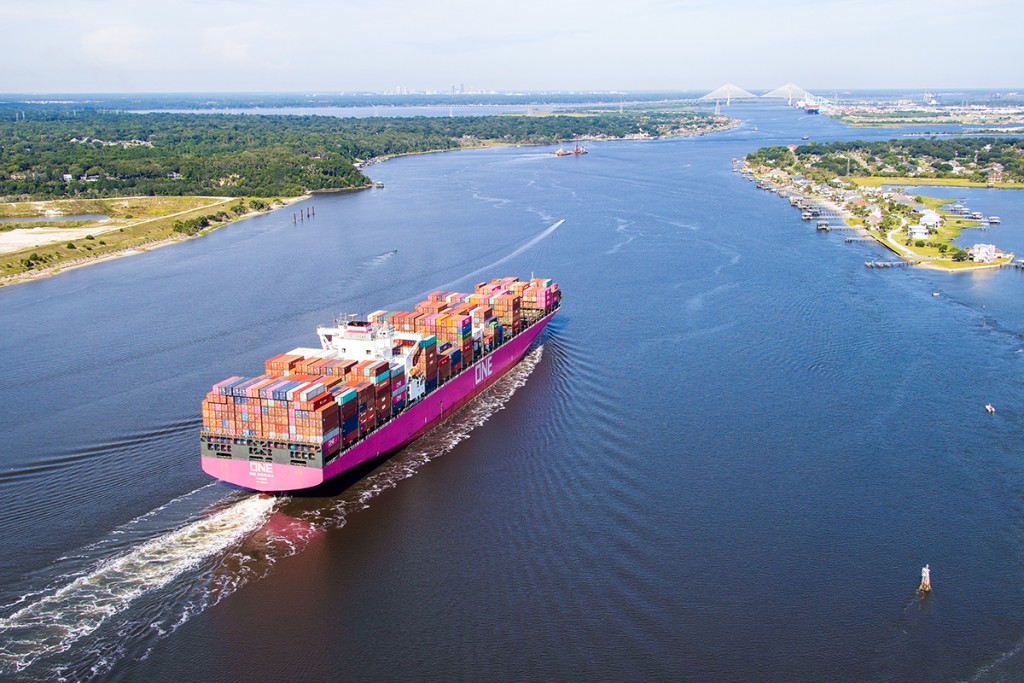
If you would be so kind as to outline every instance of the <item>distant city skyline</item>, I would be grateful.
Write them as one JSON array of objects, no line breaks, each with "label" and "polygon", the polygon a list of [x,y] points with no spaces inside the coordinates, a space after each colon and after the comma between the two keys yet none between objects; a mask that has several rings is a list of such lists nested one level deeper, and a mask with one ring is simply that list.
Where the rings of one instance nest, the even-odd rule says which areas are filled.
[{"label": "distant city skyline", "polygon": [[0,19],[5,27],[5,67],[0,74],[1,92],[281,92],[424,91],[441,92],[710,90],[728,82],[758,93],[791,81],[809,90],[875,88],[963,89],[1024,87],[1019,65],[1024,61],[1024,44],[1018,37],[1024,6],[1012,0],[832,0],[640,0],[629,4],[567,0],[524,0],[509,6],[476,5],[462,0],[438,0],[432,3],[391,0],[354,4],[309,0],[179,0],[171,4],[139,0],[48,0],[40,3],[7,3],[0,7]]}]

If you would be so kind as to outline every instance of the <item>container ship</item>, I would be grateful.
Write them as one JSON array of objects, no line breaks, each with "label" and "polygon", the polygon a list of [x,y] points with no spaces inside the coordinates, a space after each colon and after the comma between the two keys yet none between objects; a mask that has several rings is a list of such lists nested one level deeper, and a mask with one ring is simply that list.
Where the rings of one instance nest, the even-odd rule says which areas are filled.
[{"label": "container ship", "polygon": [[561,290],[551,279],[535,278],[525,282],[510,276],[475,285],[473,294],[435,291],[409,311],[377,311],[361,319],[349,315],[317,328],[321,348],[298,348],[266,360],[263,374],[253,377],[233,376],[214,384],[202,403],[201,458],[203,471],[226,482],[257,491],[282,492],[311,488],[362,464],[391,454],[429,431],[501,377],[520,360],[561,305]]}]

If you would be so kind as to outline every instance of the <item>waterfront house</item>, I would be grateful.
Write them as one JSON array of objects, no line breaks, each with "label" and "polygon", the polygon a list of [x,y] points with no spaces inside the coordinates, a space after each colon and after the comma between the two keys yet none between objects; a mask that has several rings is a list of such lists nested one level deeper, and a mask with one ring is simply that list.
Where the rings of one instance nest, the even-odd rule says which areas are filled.
[{"label": "waterfront house", "polygon": [[996,248],[993,244],[976,244],[966,250],[974,262],[985,263],[989,263],[995,260],[1002,252]]},{"label": "waterfront house", "polygon": [[919,218],[919,223],[931,230],[937,230],[942,223],[942,216],[934,210],[928,209],[923,211],[920,220]]},{"label": "waterfront house", "polygon": [[929,232],[926,226],[920,225],[911,225],[909,228],[910,239],[927,239],[929,235]]}]

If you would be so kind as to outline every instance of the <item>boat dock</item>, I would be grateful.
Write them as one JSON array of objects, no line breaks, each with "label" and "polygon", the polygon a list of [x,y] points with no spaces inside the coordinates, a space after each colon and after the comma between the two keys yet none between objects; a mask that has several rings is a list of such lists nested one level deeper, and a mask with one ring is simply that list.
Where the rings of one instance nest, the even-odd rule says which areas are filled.
[{"label": "boat dock", "polygon": [[908,267],[915,264],[908,261],[904,261],[866,261],[865,266],[869,268],[883,268]]}]

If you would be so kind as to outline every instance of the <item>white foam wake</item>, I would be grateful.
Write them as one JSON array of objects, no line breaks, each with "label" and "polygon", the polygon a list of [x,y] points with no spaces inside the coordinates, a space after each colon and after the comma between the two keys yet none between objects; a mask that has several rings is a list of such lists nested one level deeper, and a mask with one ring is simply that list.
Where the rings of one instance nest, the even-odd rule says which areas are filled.
[{"label": "white foam wake", "polygon": [[458,444],[471,436],[474,429],[484,424],[493,415],[504,408],[516,391],[524,385],[541,360],[544,347],[541,345],[531,351],[498,381],[429,433],[407,447],[380,469],[366,476],[350,491],[350,495],[342,496],[331,510],[325,510],[330,517],[316,520],[320,525],[340,527],[346,523],[348,514],[369,506],[370,501],[381,493],[398,485],[401,481],[414,475],[423,466],[449,452]]},{"label": "white foam wake", "polygon": [[527,242],[508,254],[497,260],[460,277],[455,280],[439,285],[437,289],[444,290],[472,277],[484,273],[492,271],[495,267],[512,259],[531,248],[555,232],[566,220],[562,218],[532,238]]},{"label": "white foam wake", "polygon": [[[50,588],[23,596],[0,611],[17,610],[0,619],[0,680],[35,663],[48,667],[43,678],[66,679],[103,674],[140,645],[136,640],[166,637],[187,621],[247,583],[266,577],[278,559],[302,552],[309,540],[322,530],[344,526],[349,515],[367,507],[376,496],[416,473],[423,465],[447,453],[500,410],[525,383],[542,359],[543,345],[529,353],[502,378],[450,418],[336,498],[301,513],[288,499],[261,499],[254,494],[171,532],[163,533],[97,564],[93,569]],[[273,512],[296,521],[284,534],[268,530]],[[215,577],[206,585],[192,585],[190,575],[207,576],[212,562],[218,562]],[[255,564],[244,549],[252,541],[260,547]],[[143,597],[162,588],[175,595]],[[152,516],[149,512],[126,526],[131,526]],[[178,584],[185,580],[191,586],[184,591]]]},{"label": "white foam wake", "polygon": [[39,598],[6,617],[0,618],[0,672],[21,670],[43,655],[66,651],[78,639],[96,630],[109,618],[123,611],[141,595],[158,589],[211,556],[222,552],[262,525],[276,504],[276,500],[253,495],[199,520],[146,542],[121,555],[104,562],[91,571]]}]

